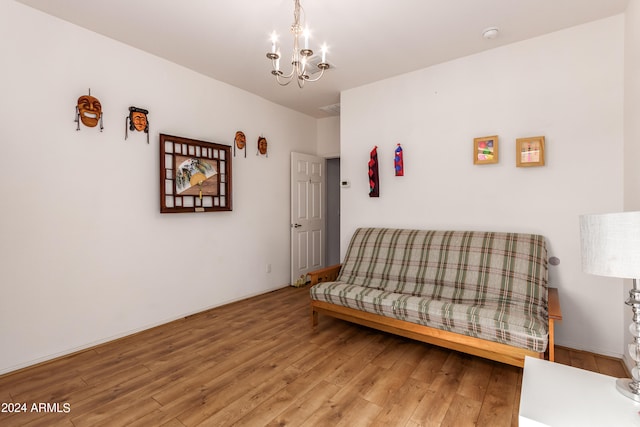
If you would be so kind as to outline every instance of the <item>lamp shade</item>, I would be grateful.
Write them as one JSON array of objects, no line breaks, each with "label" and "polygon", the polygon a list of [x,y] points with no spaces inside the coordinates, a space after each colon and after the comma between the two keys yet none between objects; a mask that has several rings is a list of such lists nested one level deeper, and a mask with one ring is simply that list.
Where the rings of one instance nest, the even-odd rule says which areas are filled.
[{"label": "lamp shade", "polygon": [[580,217],[582,267],[585,272],[597,275],[625,278],[640,278],[640,212],[624,212],[617,213],[590,215],[584,215]]}]

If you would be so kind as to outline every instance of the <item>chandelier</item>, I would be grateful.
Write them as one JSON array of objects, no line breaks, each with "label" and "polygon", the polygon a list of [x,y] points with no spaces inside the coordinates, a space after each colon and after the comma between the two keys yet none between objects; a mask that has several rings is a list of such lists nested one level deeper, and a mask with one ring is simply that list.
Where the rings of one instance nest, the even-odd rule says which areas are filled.
[{"label": "chandelier", "polygon": [[[307,81],[312,82],[319,80],[330,66],[326,61],[326,54],[327,48],[325,43],[321,48],[321,61],[315,66],[309,63],[309,59],[313,54],[313,50],[309,49],[309,31],[304,24],[304,18],[300,23],[301,13],[305,13],[300,5],[300,0],[294,0],[294,21],[290,29],[294,39],[293,46],[292,61],[291,59],[292,69],[286,76],[280,68],[280,53],[278,45],[278,37],[274,30],[271,36],[272,50],[265,55],[272,61],[272,69],[271,74],[274,75],[277,81],[282,86],[287,86],[294,78],[301,89]],[[309,69],[316,66],[320,71],[320,75],[312,79],[309,75],[318,71]],[[300,39],[301,35],[304,39],[304,47],[300,49]]]}]

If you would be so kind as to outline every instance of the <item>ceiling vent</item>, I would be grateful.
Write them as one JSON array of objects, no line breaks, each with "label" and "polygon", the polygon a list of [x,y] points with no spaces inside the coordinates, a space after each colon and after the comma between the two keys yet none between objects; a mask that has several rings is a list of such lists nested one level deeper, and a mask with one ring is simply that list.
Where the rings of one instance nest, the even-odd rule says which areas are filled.
[{"label": "ceiling vent", "polygon": [[340,103],[335,103],[337,104],[334,104],[318,108],[322,111],[331,115],[340,115]]},{"label": "ceiling vent", "polygon": [[[322,71],[319,67],[318,69],[318,64],[322,62],[322,60],[321,55],[315,54],[308,58],[307,63],[307,70],[310,74],[312,76]],[[331,67],[325,71],[331,71],[329,70],[335,69],[335,65],[332,63],[327,61],[327,62],[330,66]]]}]

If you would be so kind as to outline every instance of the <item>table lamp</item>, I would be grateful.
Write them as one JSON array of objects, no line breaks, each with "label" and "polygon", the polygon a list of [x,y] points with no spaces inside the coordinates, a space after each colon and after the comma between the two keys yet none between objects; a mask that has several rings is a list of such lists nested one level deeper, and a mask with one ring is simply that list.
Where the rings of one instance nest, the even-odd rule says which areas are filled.
[{"label": "table lamp", "polygon": [[640,212],[624,212],[618,213],[591,215],[582,215],[580,219],[582,265],[583,271],[591,274],[621,278],[633,278],[633,287],[630,291],[626,304],[632,307],[633,319],[629,329],[633,337],[633,343],[629,345],[629,353],[635,364],[631,373],[632,379],[618,379],[616,383],[618,391],[627,397],[640,402],[640,292],[638,281],[640,277]]}]

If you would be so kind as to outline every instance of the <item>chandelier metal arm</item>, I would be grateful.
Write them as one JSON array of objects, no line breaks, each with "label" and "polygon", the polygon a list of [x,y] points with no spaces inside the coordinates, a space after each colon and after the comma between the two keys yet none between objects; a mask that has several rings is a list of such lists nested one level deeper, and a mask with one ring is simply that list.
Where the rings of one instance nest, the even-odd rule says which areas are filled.
[{"label": "chandelier metal arm", "polygon": [[309,82],[314,82],[318,81],[322,77],[324,73],[327,68],[321,68],[320,74],[316,77],[312,79],[307,77],[308,78],[304,78],[304,81]]}]

